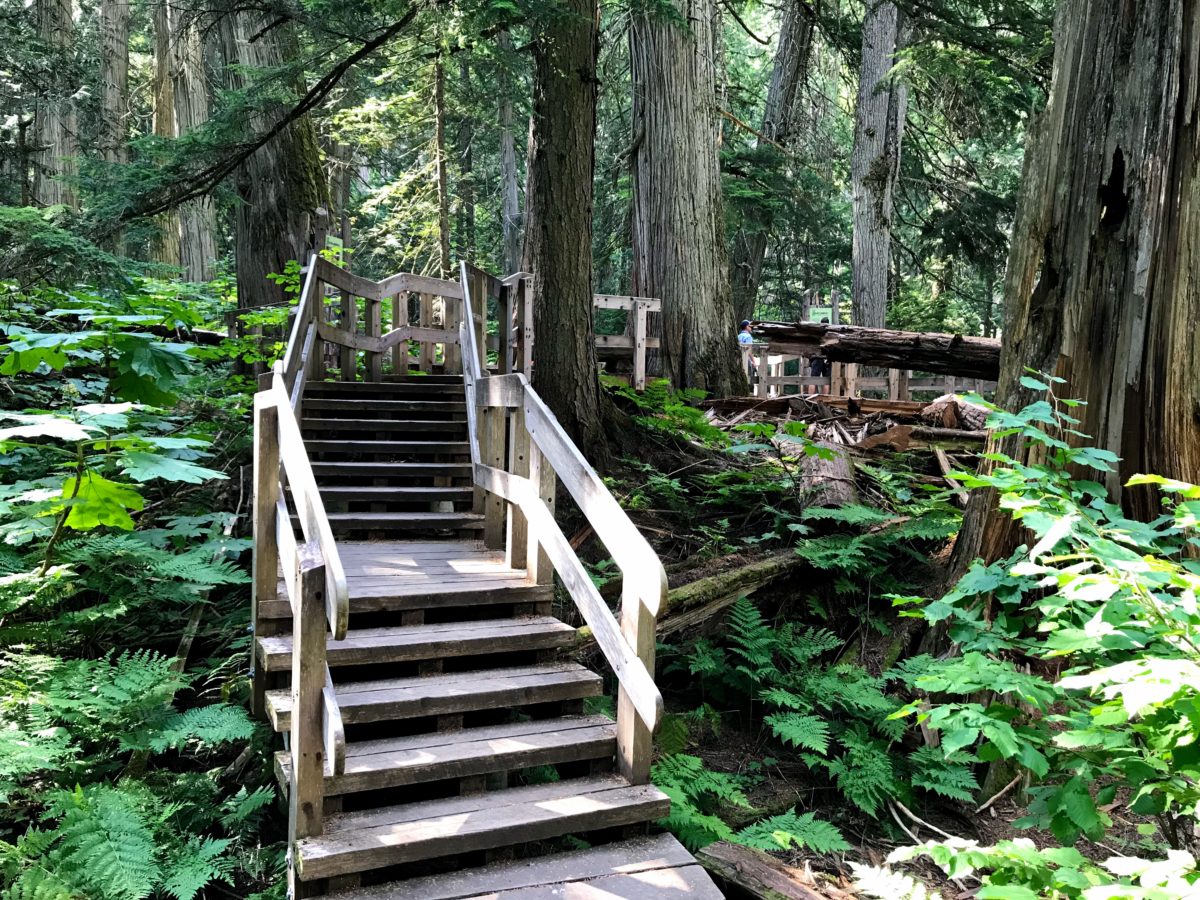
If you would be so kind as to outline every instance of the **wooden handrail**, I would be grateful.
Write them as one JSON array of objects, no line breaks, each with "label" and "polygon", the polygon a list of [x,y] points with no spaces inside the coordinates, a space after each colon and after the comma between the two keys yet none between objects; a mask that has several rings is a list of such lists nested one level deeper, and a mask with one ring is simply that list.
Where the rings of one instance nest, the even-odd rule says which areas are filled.
[{"label": "wooden handrail", "polygon": [[[666,574],[660,560],[522,373],[484,377],[474,329],[470,274],[466,262],[460,266],[464,297],[465,320],[461,326],[470,447],[475,483],[514,506],[528,526],[530,544],[536,541],[560,578],[616,676],[621,689],[618,707],[618,753],[621,772],[635,782],[648,779],[651,735],[663,716],[663,699],[653,680],[654,623],[667,590]],[[526,477],[491,465],[482,457],[476,407],[483,411],[511,408],[517,411],[510,421],[525,434],[513,434],[513,443],[524,436],[540,461],[548,465],[577,503],[623,574],[623,593],[620,625],[601,597],[540,493],[534,476]],[[529,558],[536,558],[536,547],[529,547]]]}]

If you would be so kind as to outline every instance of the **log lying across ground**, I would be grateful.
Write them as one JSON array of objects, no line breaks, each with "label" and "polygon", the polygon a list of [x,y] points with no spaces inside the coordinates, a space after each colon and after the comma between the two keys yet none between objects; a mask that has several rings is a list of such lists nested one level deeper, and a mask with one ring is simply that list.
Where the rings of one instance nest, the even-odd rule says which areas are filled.
[{"label": "log lying across ground", "polygon": [[789,866],[762,851],[726,842],[718,842],[709,845],[697,852],[696,859],[729,889],[739,892],[738,896],[749,896],[763,900],[851,900],[856,896],[825,879],[819,879],[806,871]]},{"label": "log lying across ground", "polygon": [[753,325],[753,335],[758,341],[767,341],[771,352],[809,356],[821,355],[830,360],[893,368],[900,368],[962,377],[997,380],[1000,369],[1000,340],[987,338],[928,332],[914,332],[806,322],[798,323],[758,322]]}]

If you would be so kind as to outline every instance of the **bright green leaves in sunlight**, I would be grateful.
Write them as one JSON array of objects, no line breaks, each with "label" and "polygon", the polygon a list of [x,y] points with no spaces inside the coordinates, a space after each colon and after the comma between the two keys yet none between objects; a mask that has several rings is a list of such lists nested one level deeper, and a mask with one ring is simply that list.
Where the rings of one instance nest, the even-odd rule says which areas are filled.
[{"label": "bright green leaves in sunlight", "polygon": [[135,525],[128,511],[143,509],[144,503],[143,498],[135,489],[109,480],[94,472],[88,470],[80,477],[69,478],[64,484],[62,497],[69,509],[65,521],[66,526],[78,530],[88,530],[103,525],[129,530]]}]

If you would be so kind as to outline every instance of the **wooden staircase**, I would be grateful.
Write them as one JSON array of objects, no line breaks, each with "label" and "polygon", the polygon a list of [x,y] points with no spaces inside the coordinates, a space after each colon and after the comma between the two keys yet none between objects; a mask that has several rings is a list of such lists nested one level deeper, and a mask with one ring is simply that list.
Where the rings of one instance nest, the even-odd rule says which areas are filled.
[{"label": "wooden staircase", "polygon": [[[289,802],[289,895],[371,900],[504,897],[718,898],[722,896],[691,856],[669,835],[648,833],[669,810],[669,799],[649,782],[651,736],[663,706],[653,682],[654,619],[666,585],[661,564],[519,372],[484,373],[481,317],[472,313],[472,297],[511,300],[507,284],[463,265],[460,283],[402,276],[371,283],[314,258],[309,265],[287,352],[256,397],[254,705],[286,739],[274,765]],[[620,624],[601,599],[552,515],[558,477],[582,510],[624,574]],[[554,574],[596,639],[620,687],[616,720],[587,711],[586,702],[603,694],[604,677],[568,659],[577,631],[554,616]],[[393,299],[392,330],[381,334],[379,304],[408,288],[444,303],[443,322],[407,324],[407,304]],[[366,334],[324,322],[324,283],[365,300]],[[441,344],[440,374],[411,372],[408,339]],[[347,380],[322,380],[323,341],[337,345]],[[347,348],[366,353],[366,382],[345,365]],[[439,350],[422,346],[418,361],[429,369]],[[395,349],[392,374],[383,373],[382,360]],[[341,324],[355,321],[344,301]]]}]

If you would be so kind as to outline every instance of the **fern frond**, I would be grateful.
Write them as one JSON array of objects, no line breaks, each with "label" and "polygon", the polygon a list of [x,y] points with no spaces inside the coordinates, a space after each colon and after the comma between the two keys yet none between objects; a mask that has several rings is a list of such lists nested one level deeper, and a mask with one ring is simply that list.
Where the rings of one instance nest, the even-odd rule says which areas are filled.
[{"label": "fern frond", "polygon": [[807,849],[820,854],[845,851],[852,849],[837,827],[827,821],[816,819],[812,812],[797,815],[794,810],[758,821],[739,831],[734,838],[737,842],[763,850],[774,850]]},{"label": "fern frond", "polygon": [[937,747],[922,747],[908,755],[908,764],[912,771],[911,781],[914,786],[964,803],[971,802],[979,788],[977,781],[968,764],[976,759],[961,753],[948,757]]},{"label": "fern frond", "polygon": [[81,881],[106,900],[140,900],[150,894],[161,878],[153,831],[134,799],[119,789],[99,786],[74,792],[59,828],[61,837],[55,849],[65,870],[76,873]]},{"label": "fern frond", "polygon": [[829,750],[829,728],[827,723],[820,717],[791,712],[768,715],[764,720],[778,739],[793,746],[823,754]]},{"label": "fern frond", "polygon": [[255,726],[243,708],[219,703],[193,708],[181,713],[174,713],[151,737],[148,747],[158,753],[169,748],[177,748],[190,741],[195,741],[202,745],[213,745],[246,739],[253,735]]},{"label": "fern frond", "polygon": [[161,888],[177,900],[191,900],[205,887],[213,881],[221,881],[232,885],[233,861],[223,856],[224,851],[233,843],[229,840],[191,837],[168,863]]},{"label": "fern frond", "polygon": [[882,803],[897,791],[892,759],[884,742],[870,737],[860,724],[842,734],[840,739],[847,751],[840,757],[830,760],[826,768],[836,779],[839,788],[848,799],[865,812],[874,817]]}]

